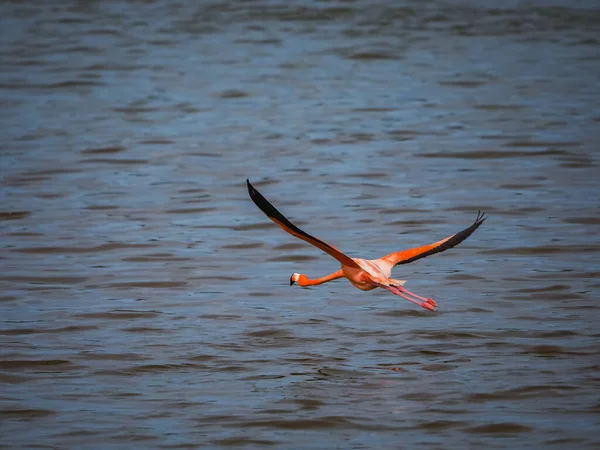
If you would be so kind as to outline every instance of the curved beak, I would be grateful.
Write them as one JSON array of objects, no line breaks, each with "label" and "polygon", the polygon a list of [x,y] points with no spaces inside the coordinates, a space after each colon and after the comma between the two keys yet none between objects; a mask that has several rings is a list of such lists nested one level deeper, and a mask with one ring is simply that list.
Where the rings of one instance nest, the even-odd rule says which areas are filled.
[{"label": "curved beak", "polygon": [[292,286],[295,282],[293,279],[293,274],[290,278],[290,286]]}]

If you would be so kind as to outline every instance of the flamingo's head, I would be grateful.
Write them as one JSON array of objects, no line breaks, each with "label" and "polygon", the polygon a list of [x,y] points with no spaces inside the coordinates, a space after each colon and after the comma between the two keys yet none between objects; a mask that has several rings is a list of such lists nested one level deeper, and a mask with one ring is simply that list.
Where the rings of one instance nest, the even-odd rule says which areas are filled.
[{"label": "flamingo's head", "polygon": [[290,286],[292,285],[299,280],[300,274],[298,273],[293,273],[291,277],[290,278]]}]

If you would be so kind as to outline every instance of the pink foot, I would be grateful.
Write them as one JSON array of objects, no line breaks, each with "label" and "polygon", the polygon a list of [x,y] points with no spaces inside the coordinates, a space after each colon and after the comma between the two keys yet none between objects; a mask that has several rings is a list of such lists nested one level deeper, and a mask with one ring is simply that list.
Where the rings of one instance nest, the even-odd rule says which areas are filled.
[{"label": "pink foot", "polygon": [[425,301],[435,307],[437,307],[438,306],[436,302],[431,298],[429,298],[425,300]]},{"label": "pink foot", "polygon": [[423,302],[420,306],[431,311],[435,311],[434,305],[431,304],[427,302]]}]

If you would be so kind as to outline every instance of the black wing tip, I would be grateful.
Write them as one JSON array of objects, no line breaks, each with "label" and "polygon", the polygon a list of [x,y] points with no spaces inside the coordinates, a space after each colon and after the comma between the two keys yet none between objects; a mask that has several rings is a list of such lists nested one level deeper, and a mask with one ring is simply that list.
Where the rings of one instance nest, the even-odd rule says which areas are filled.
[{"label": "black wing tip", "polygon": [[260,194],[256,189],[250,182],[248,178],[246,181],[249,194],[252,200],[256,202],[259,201],[260,197],[259,196]]},{"label": "black wing tip", "polygon": [[248,191],[249,195],[252,200],[268,217],[272,217],[275,213],[279,213],[264,197],[247,179],[247,183]]},{"label": "black wing tip", "polygon": [[478,210],[477,216],[475,222],[478,226],[482,224],[487,218],[485,215],[485,212],[481,212],[481,210]]}]

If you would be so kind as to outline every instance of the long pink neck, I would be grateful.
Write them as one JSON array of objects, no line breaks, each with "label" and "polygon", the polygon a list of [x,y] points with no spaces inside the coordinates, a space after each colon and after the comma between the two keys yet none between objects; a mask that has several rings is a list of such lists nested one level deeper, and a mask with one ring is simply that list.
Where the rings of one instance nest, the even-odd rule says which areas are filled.
[{"label": "long pink neck", "polygon": [[301,286],[309,286],[318,285],[340,278],[344,276],[341,269],[338,271],[320,278],[314,279],[309,279],[303,274],[299,275],[298,284]]}]

